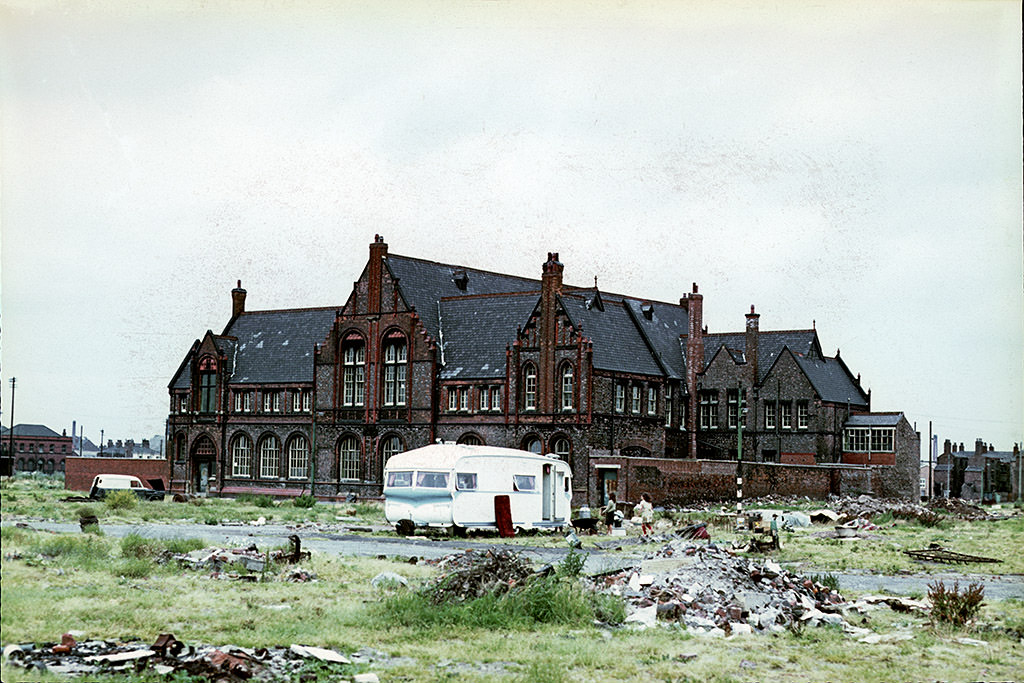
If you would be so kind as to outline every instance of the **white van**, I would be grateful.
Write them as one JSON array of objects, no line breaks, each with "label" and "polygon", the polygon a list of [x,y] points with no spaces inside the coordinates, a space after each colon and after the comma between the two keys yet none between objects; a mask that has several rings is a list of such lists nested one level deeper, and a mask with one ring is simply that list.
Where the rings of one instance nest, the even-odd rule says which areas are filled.
[{"label": "white van", "polygon": [[113,474],[100,474],[95,477],[89,492],[89,497],[95,499],[103,499],[108,493],[118,490],[131,490],[140,500],[164,500],[165,492],[162,487],[158,489],[145,486],[139,478],[131,475]]},{"label": "white van", "polygon": [[524,529],[543,528],[557,529],[566,526],[570,517],[572,489],[570,464],[557,458],[514,449],[474,445],[436,444],[394,455],[386,463],[384,473],[385,518],[402,533],[410,533],[415,527],[441,527],[458,531],[496,528],[495,496],[508,496],[512,527]]}]

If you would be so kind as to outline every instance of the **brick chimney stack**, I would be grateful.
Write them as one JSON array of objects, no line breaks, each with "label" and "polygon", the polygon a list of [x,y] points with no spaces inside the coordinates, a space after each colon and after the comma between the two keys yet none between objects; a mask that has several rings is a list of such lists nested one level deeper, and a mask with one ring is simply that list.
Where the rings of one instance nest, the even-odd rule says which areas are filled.
[{"label": "brick chimney stack", "polygon": [[540,410],[544,412],[554,412],[556,408],[555,372],[557,336],[557,320],[558,298],[562,289],[562,279],[564,267],[557,252],[549,252],[542,269],[540,315],[538,334],[540,352],[538,374],[538,402]]},{"label": "brick chimney stack", "polygon": [[368,294],[367,311],[371,314],[381,313],[381,303],[383,264],[388,252],[388,246],[384,241],[384,237],[378,234],[374,236],[374,241],[370,246],[370,256],[368,266]]},{"label": "brick chimney stack", "polygon": [[698,285],[694,281],[692,293],[684,295],[680,300],[680,305],[687,308],[688,316],[688,331],[686,343],[686,380],[689,402],[686,418],[686,428],[689,434],[689,457],[693,458],[697,457],[697,429],[698,401],[697,376],[703,372],[704,366],[704,344],[703,339],[704,331],[702,317],[702,296],[698,291]]},{"label": "brick chimney stack", "polygon": [[236,317],[245,312],[246,290],[241,287],[241,281],[238,279],[236,288],[231,291],[232,301],[232,318]]},{"label": "brick chimney stack", "polygon": [[751,386],[756,385],[759,376],[758,371],[759,320],[759,314],[755,313],[755,306],[751,304],[750,311],[746,316],[745,350],[746,360],[751,372]]}]

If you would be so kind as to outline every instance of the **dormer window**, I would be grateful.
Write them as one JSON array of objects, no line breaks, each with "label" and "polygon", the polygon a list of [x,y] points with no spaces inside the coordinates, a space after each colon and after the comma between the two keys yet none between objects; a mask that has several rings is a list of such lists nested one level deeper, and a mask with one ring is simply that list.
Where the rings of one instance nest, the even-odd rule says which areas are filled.
[{"label": "dormer window", "polygon": [[537,371],[535,366],[531,364],[527,364],[524,368],[523,374],[524,380],[524,399],[523,404],[525,410],[535,410],[537,406]]},{"label": "dormer window", "polygon": [[468,275],[465,269],[459,269],[454,271],[453,276],[453,281],[459,290],[466,291],[468,284]]}]

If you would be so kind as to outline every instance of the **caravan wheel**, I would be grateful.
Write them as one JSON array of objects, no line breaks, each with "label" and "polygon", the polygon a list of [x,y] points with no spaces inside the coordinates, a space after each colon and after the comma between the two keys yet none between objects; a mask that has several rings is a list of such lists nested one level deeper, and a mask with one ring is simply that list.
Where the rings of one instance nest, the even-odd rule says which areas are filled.
[{"label": "caravan wheel", "polygon": [[402,519],[396,525],[396,531],[399,535],[406,536],[412,536],[415,532],[415,525],[413,521],[408,519]]}]

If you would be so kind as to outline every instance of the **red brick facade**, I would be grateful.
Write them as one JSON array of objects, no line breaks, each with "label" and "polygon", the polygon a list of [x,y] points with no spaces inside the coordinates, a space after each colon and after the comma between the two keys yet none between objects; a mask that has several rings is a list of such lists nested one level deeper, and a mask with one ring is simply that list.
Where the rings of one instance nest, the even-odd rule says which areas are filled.
[{"label": "red brick facade", "polygon": [[[642,469],[656,499],[686,499],[691,489],[734,496],[729,460],[736,460],[737,420],[743,420],[743,458],[750,462],[788,462],[811,466],[841,462],[843,424],[854,410],[868,410],[870,400],[839,358],[823,358],[814,330],[762,334],[753,306],[740,335],[713,335],[702,326],[703,298],[696,286],[676,304],[642,300],[565,285],[558,254],[549,252],[538,281],[390,255],[379,235],[369,247],[369,260],[343,308],[247,312],[241,282],[232,292],[232,317],[224,333],[197,339],[172,382],[168,440],[173,489],[232,493],[258,491],[289,495],[312,491],[323,497],[379,494],[386,456],[442,440],[520,448],[559,455],[572,463],[576,504],[601,502],[603,487],[594,485],[598,465],[613,457],[662,472],[659,478]],[[816,494],[844,486],[813,468],[773,469],[763,488]],[[280,362],[266,349],[306,343],[308,360]],[[765,410],[785,411],[790,423],[770,422]],[[842,401],[820,388],[838,383],[846,393]],[[294,318],[303,315],[310,321],[300,342]],[[285,409],[267,409],[277,395],[284,396]],[[291,401],[309,392],[311,407]],[[274,371],[291,363],[288,377]],[[692,476],[713,482],[701,488]],[[266,330],[252,327],[265,319]]]}]

